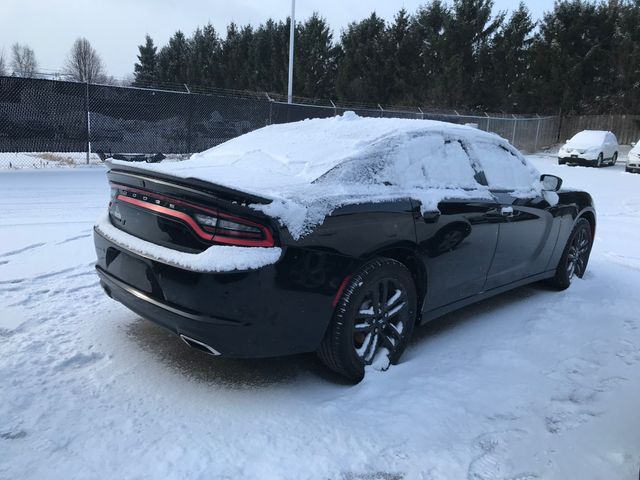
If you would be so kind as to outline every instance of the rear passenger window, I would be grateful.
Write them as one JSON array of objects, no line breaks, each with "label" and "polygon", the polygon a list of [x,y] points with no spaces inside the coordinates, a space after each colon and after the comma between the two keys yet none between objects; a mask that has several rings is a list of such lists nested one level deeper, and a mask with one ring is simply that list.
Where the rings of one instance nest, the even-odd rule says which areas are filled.
[{"label": "rear passenger window", "polygon": [[495,144],[480,142],[475,142],[472,147],[473,155],[482,168],[484,172],[489,188],[494,190],[513,191],[533,190],[539,181],[539,174],[536,169],[528,164],[522,159],[504,147]]},{"label": "rear passenger window", "polygon": [[396,159],[387,172],[391,177],[395,176],[399,177],[393,183],[405,185],[413,182],[415,186],[426,187],[475,189],[482,188],[482,185],[477,182],[470,158],[459,141],[446,141],[441,135],[429,134],[412,138],[402,145],[395,154]]}]

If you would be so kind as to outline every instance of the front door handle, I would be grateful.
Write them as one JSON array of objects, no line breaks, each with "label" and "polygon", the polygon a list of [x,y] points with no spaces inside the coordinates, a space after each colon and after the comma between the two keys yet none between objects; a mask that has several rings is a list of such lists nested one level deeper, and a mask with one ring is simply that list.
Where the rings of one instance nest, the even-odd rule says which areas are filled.
[{"label": "front door handle", "polygon": [[501,207],[500,212],[501,216],[508,218],[510,218],[514,216],[514,211],[513,207],[509,206],[504,206],[506,207]]}]

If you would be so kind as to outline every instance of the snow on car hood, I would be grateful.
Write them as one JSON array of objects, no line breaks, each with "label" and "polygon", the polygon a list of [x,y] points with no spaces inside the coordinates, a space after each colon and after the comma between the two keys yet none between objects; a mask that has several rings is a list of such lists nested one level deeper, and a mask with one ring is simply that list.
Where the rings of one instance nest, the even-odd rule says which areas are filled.
[{"label": "snow on car hood", "polygon": [[[437,203],[446,198],[491,198],[488,189],[476,183],[463,185],[434,181],[418,186],[408,172],[396,172],[394,185],[371,182],[343,182],[338,175],[335,180],[317,180],[341,164],[356,161],[368,161],[380,151],[390,151],[403,141],[410,140],[412,136],[432,133],[440,135],[441,145],[448,136],[494,143],[508,146],[507,142],[498,136],[470,127],[435,121],[399,119],[362,118],[350,111],[341,116],[268,126],[236,138],[196,155],[185,161],[142,165],[144,169],[183,178],[193,178],[271,199],[272,204],[251,206],[276,218],[297,238],[307,233],[337,207],[348,204],[385,201],[411,197],[421,201],[423,211],[437,209]],[[447,166],[445,158],[440,169],[445,170]],[[114,165],[123,163],[114,160]]]}]

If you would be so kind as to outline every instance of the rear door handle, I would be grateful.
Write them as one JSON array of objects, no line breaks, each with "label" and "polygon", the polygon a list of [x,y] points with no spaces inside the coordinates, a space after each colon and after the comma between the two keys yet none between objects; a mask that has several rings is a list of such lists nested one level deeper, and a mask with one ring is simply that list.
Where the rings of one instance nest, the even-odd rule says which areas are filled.
[{"label": "rear door handle", "polygon": [[425,222],[429,223],[433,223],[437,221],[441,214],[439,211],[427,211],[422,214],[422,216]]}]

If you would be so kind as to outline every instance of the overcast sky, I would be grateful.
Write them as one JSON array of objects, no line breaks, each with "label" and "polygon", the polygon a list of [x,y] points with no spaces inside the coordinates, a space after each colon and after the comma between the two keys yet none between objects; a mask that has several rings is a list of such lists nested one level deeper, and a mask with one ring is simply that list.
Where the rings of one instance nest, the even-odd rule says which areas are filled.
[{"label": "overcast sky", "polygon": [[[270,17],[283,20],[290,14],[291,0],[207,0],[2,0],[0,10],[0,48],[8,58],[11,44],[18,42],[30,45],[34,50],[42,71],[59,71],[75,38],[82,36],[87,37],[103,58],[109,74],[121,78],[131,73],[136,60],[137,46],[143,42],[145,33],[149,33],[158,46],[164,45],[178,28],[189,35],[196,28],[210,21],[221,34],[225,33],[227,24],[232,20],[239,24],[258,24]],[[316,10],[326,18],[333,28],[336,35],[350,22],[367,16],[374,10],[389,21],[402,6],[412,13],[427,0],[392,1],[388,0],[296,0],[296,18],[300,21]],[[553,7],[553,0],[525,1],[536,20]],[[495,0],[495,10],[512,10],[517,4],[517,0]]]}]

